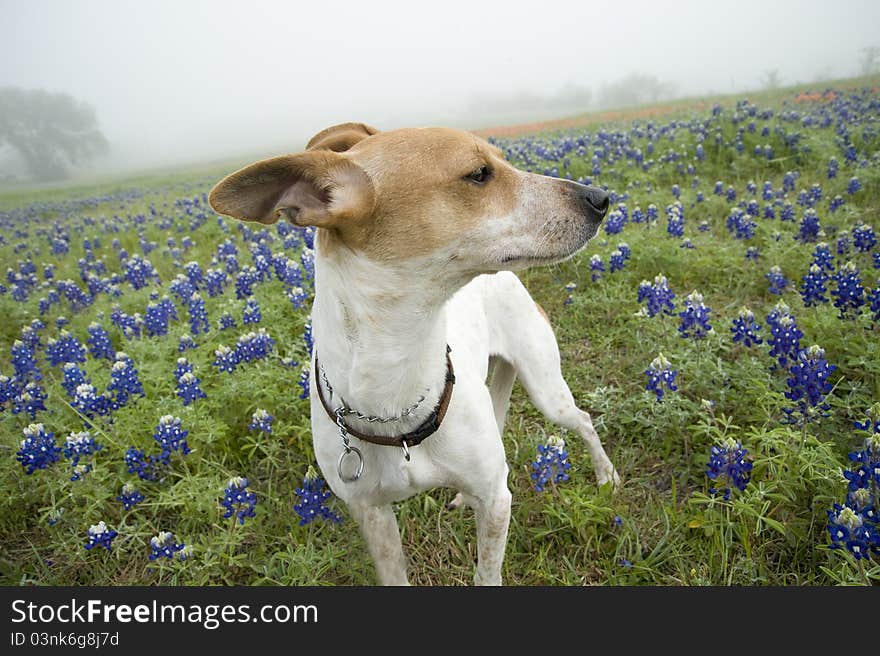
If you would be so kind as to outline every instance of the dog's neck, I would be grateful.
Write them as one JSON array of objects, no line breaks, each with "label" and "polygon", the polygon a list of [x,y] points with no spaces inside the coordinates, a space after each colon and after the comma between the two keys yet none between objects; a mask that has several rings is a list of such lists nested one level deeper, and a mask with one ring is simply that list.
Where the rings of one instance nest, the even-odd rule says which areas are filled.
[{"label": "dog's neck", "polygon": [[[399,421],[395,428],[412,428],[432,410],[441,394],[445,383],[447,334],[445,304],[454,289],[439,288],[417,263],[392,266],[378,264],[351,252],[334,249],[328,254],[322,253],[321,240],[316,238],[315,277],[315,299],[312,312],[312,329],[322,371],[334,389],[331,405],[336,406],[342,398],[352,408],[364,414],[396,418],[421,397],[425,398],[410,418]],[[390,430],[387,426],[376,430]]]}]

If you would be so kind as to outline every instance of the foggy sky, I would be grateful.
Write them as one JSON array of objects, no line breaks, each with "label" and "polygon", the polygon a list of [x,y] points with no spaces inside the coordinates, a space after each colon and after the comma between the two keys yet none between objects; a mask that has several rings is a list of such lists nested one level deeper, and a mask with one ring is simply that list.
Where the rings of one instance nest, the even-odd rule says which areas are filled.
[{"label": "foggy sky", "polygon": [[728,92],[759,88],[765,71],[778,68],[783,85],[858,74],[859,49],[880,43],[880,1],[810,1],[576,1],[522,2],[489,0],[389,1],[290,0],[283,2],[124,0],[0,0],[0,84],[67,92],[96,107],[101,128],[110,142],[114,160],[139,165],[297,150],[315,132],[338,121],[363,121],[384,129],[406,125],[441,124],[477,128],[494,119],[465,113],[474,94],[512,95],[521,91],[551,95],[569,82],[594,89],[632,72],[648,73],[676,83],[681,93]]}]

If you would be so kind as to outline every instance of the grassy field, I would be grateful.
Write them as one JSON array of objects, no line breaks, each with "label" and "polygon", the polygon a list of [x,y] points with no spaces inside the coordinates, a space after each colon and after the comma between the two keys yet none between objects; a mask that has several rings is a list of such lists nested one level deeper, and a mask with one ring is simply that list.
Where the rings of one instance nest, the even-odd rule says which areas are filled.
[{"label": "grassy field", "polygon": [[[880,351],[880,250],[868,237],[880,231],[880,79],[835,83],[836,93],[804,95],[805,88],[702,101],[539,133],[492,137],[517,167],[606,186],[615,207],[603,230],[576,259],[521,275],[528,288],[550,316],[562,350],[564,374],[581,406],[588,410],[624,482],[616,493],[596,487],[589,456],[577,440],[544,421],[517,384],[505,436],[514,502],[504,575],[506,584],[804,585],[869,584],[880,581],[880,558],[870,554],[872,498],[856,510],[868,548],[854,557],[855,531],[836,549],[829,549],[828,510],[846,502],[849,459],[880,424]],[[91,186],[0,194],[0,261],[8,271],[0,299],[0,372],[7,376],[0,427],[0,580],[8,584],[370,584],[375,580],[364,544],[341,503],[327,502],[343,521],[298,525],[296,491],[312,462],[308,407],[298,384],[308,357],[304,334],[309,313],[288,298],[297,286],[310,293],[308,233],[287,227],[262,230],[214,215],[204,198],[221,173],[195,171]],[[444,510],[454,491],[437,489],[396,506],[413,584],[470,584],[477,552],[472,512]],[[144,392],[123,403],[110,388],[112,360],[89,356],[77,365],[97,391],[120,407],[88,420],[83,405],[65,390],[58,341],[65,329],[84,346],[95,321],[132,360]],[[782,300],[802,333],[801,349],[818,344],[835,370],[798,412],[797,373],[770,354],[766,316]],[[63,449],[67,435],[86,429],[102,449],[79,460],[91,469],[78,477],[65,454],[28,474],[17,458],[27,425],[39,421]],[[163,414],[180,417],[191,453],[173,452],[156,481],[142,480],[126,466],[128,448],[158,454],[154,432]],[[711,448],[730,440],[742,445],[752,466],[749,481],[725,499],[706,475]],[[554,433],[567,439],[571,479],[538,493],[530,477],[537,447]],[[271,353],[226,373],[215,367],[215,350],[262,326],[275,341]],[[196,279],[210,325],[190,351],[177,352],[195,312],[175,291],[175,277]],[[800,290],[819,242],[827,242],[832,256],[824,302],[806,305]],[[223,519],[224,488],[234,476],[246,476],[257,499],[254,518]],[[660,274],[674,293],[674,313],[645,316],[639,284]],[[700,340],[679,332],[687,295],[701,292],[713,330]],[[647,387],[646,369],[660,353],[671,363],[677,388],[658,399]],[[184,355],[206,396],[186,405],[176,392],[175,365]],[[177,312],[164,335],[148,336],[147,306],[167,295]],[[763,342],[749,346],[733,341],[731,325],[745,305],[754,313]],[[150,539],[161,531],[172,532],[188,557],[150,559]],[[86,549],[89,527],[102,521],[118,533],[109,549]],[[16,395],[29,380],[46,392],[45,408],[31,415]],[[212,296],[188,264],[229,272],[221,292]],[[136,486],[145,499],[127,511],[116,498],[125,482]],[[248,427],[258,407],[275,416],[270,435]],[[261,322],[242,325],[246,297],[257,300]],[[787,281],[781,294],[771,293],[767,273],[776,265]],[[621,270],[612,271],[612,257],[624,241],[632,252]],[[833,305],[841,285],[853,290],[846,313]],[[31,345],[38,381],[15,340]],[[142,287],[136,254],[152,263]],[[264,262],[269,272],[247,289],[251,266],[257,279]],[[236,326],[219,329],[224,312]],[[880,445],[864,458],[880,461]],[[877,483],[861,486],[876,497]],[[871,417],[867,431],[854,427]]]}]

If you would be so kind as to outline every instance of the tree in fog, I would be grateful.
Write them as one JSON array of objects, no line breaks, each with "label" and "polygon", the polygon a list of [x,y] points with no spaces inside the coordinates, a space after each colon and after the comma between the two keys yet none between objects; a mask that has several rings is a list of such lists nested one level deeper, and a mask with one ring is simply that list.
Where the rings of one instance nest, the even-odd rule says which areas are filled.
[{"label": "tree in fog", "polygon": [[69,165],[74,165],[107,151],[108,143],[98,127],[94,108],[64,93],[53,93],[39,89],[23,89],[16,87],[2,87],[0,91],[0,148],[10,147],[18,153],[33,178],[40,181],[56,180],[65,177]]},{"label": "tree in fog", "polygon": [[656,102],[673,97],[676,89],[674,84],[662,81],[654,75],[637,73],[632,73],[617,81],[603,85],[600,92],[600,103],[602,107],[623,107]]},{"label": "tree in fog", "polygon": [[762,87],[768,89],[775,89],[781,87],[781,78],[778,69],[766,70],[762,78]]},{"label": "tree in fog", "polygon": [[868,76],[880,71],[880,47],[872,46],[874,47],[861,48],[860,68],[862,76]]}]

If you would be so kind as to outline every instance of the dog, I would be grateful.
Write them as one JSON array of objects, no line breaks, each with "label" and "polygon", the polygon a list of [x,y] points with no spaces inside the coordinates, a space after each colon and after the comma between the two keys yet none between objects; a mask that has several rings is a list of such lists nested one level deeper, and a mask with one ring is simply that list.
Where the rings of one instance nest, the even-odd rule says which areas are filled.
[{"label": "dog", "polygon": [[475,510],[478,554],[474,583],[500,586],[511,508],[507,463],[501,438],[514,382],[518,376],[533,403],[549,420],[580,435],[589,450],[598,484],[619,484],[619,476],[605,452],[588,413],[578,408],[561,372],[559,350],[546,314],[532,299],[514,271],[563,261],[578,252],[596,233],[608,209],[609,197],[602,189],[516,170],[497,147],[470,133],[448,128],[412,128],[381,132],[363,123],[343,123],[317,133],[302,152],[258,161],[226,177],[210,192],[209,203],[217,213],[270,225],[282,218],[299,227],[315,226],[315,296],[311,315],[314,346],[310,377],[311,423],[316,460],[329,486],[359,524],[382,585],[407,585],[407,567],[392,504],[431,488],[448,486],[458,491],[452,506],[466,504]]}]

